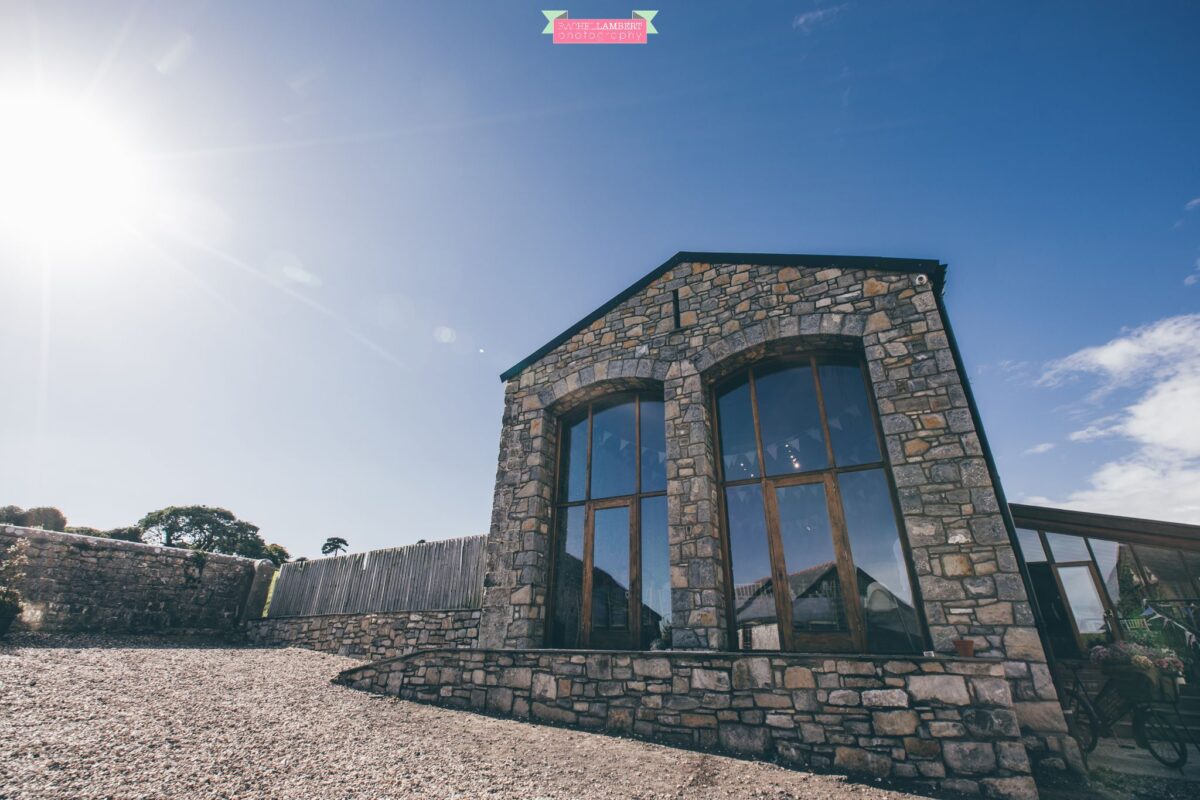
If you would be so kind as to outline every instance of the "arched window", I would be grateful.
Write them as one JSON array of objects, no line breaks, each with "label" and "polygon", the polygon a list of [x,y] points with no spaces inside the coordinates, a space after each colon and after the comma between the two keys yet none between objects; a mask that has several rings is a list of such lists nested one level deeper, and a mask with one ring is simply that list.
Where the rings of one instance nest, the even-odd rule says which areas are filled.
[{"label": "arched window", "polygon": [[906,554],[901,539],[879,431],[861,362],[841,356],[802,356],[758,365],[714,387],[722,479],[735,643],[741,649],[878,652],[920,652],[924,646]]},{"label": "arched window", "polygon": [[555,575],[551,612],[550,643],[555,646],[606,649],[646,649],[670,642],[671,609],[667,525],[665,424],[662,398],[643,394],[622,394],[602,398],[565,417],[561,424],[553,570]]}]

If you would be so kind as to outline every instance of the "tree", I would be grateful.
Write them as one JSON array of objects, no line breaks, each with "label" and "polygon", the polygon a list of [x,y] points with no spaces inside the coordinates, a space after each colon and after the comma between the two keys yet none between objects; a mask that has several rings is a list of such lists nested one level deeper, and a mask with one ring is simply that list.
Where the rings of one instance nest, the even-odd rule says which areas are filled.
[{"label": "tree", "polygon": [[37,507],[26,510],[14,505],[0,507],[0,524],[7,524],[63,532],[67,526],[67,520],[65,516],[59,509],[52,507]]},{"label": "tree", "polygon": [[142,530],[135,526],[123,527],[106,530],[101,530],[85,526],[67,526],[66,532],[80,535],[134,542],[142,542]]},{"label": "tree", "polygon": [[326,556],[339,554],[348,550],[348,543],[346,539],[334,536],[336,537],[329,537],[321,547],[321,553]]},{"label": "tree", "polygon": [[277,568],[290,560],[290,553],[281,545],[273,543],[266,545],[264,552],[264,557],[270,560]]},{"label": "tree", "polygon": [[173,506],[149,513],[138,522],[145,542],[171,547],[189,548],[194,550],[255,558],[267,557],[267,545],[258,532],[259,528],[251,523],[240,520],[227,509],[198,505],[179,507]]}]

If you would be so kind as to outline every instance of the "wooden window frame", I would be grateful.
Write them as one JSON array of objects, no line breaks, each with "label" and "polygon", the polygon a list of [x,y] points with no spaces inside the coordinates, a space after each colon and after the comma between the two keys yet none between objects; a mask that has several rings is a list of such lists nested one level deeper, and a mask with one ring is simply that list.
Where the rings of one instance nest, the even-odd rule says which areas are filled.
[{"label": "wooden window frame", "polygon": [[[546,644],[551,647],[560,646],[553,640],[554,600],[558,578],[557,554],[560,518],[572,507],[584,508],[582,576],[578,648],[592,647],[592,597],[594,554],[594,520],[596,511],[609,508],[627,507],[629,511],[629,605],[628,646],[614,649],[640,650],[642,613],[641,504],[644,499],[667,496],[666,490],[642,492],[641,408],[643,400],[664,402],[660,394],[648,391],[621,391],[595,398],[559,418],[557,424],[558,453],[555,486],[556,501],[551,521],[552,539],[547,606]],[[635,460],[634,493],[602,498],[592,498],[592,446],[595,411],[623,404],[631,399],[634,403]],[[583,500],[563,501],[562,472],[570,456],[568,448],[562,447],[565,428],[579,421],[581,409],[585,412],[588,422],[587,429],[586,474]]]},{"label": "wooden window frame", "polygon": [[[785,651],[842,653],[847,652],[867,653],[865,619],[838,480],[839,475],[879,469],[884,473],[918,623],[917,635],[924,649],[929,647],[928,628],[918,581],[914,573],[912,553],[907,540],[878,409],[864,360],[856,354],[837,350],[816,350],[765,359],[708,382],[709,404],[717,478],[721,544],[726,573],[725,587],[729,649],[739,648],[726,490],[731,487],[756,484],[761,486],[776,607],[780,648]],[[788,486],[821,483],[824,489],[847,628],[847,632],[813,633],[793,630],[791,588],[787,580],[775,489]],[[819,418],[826,449],[827,465],[819,469],[768,477],[763,451],[755,373],[761,369],[779,366],[807,366],[814,381]],[[824,365],[854,366],[860,371],[880,460],[845,467],[837,466],[818,367]],[[751,478],[725,480],[718,401],[721,389],[743,378],[748,382],[759,475]]]}]

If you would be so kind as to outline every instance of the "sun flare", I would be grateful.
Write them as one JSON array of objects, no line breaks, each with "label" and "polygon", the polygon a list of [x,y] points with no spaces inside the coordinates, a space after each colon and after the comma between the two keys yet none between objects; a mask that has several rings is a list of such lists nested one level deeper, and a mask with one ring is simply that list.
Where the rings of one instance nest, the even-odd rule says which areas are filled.
[{"label": "sun flare", "polygon": [[41,91],[0,90],[0,237],[24,244],[56,250],[90,249],[126,237],[147,210],[148,192],[145,171],[131,145],[126,130],[89,103]]}]

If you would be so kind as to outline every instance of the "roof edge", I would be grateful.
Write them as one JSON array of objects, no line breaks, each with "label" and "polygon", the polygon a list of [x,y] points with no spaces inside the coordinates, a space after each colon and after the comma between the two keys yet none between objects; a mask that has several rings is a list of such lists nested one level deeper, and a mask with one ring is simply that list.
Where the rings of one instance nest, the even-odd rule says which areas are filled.
[{"label": "roof edge", "polygon": [[927,274],[933,281],[935,290],[940,294],[944,286],[946,266],[935,259],[926,259],[808,254],[751,253],[680,251],[617,295],[571,326],[500,375],[502,383],[510,380],[574,335],[647,286],[667,271],[680,263],[752,264],[765,266],[832,267],[847,269],[870,269],[889,272]]}]

